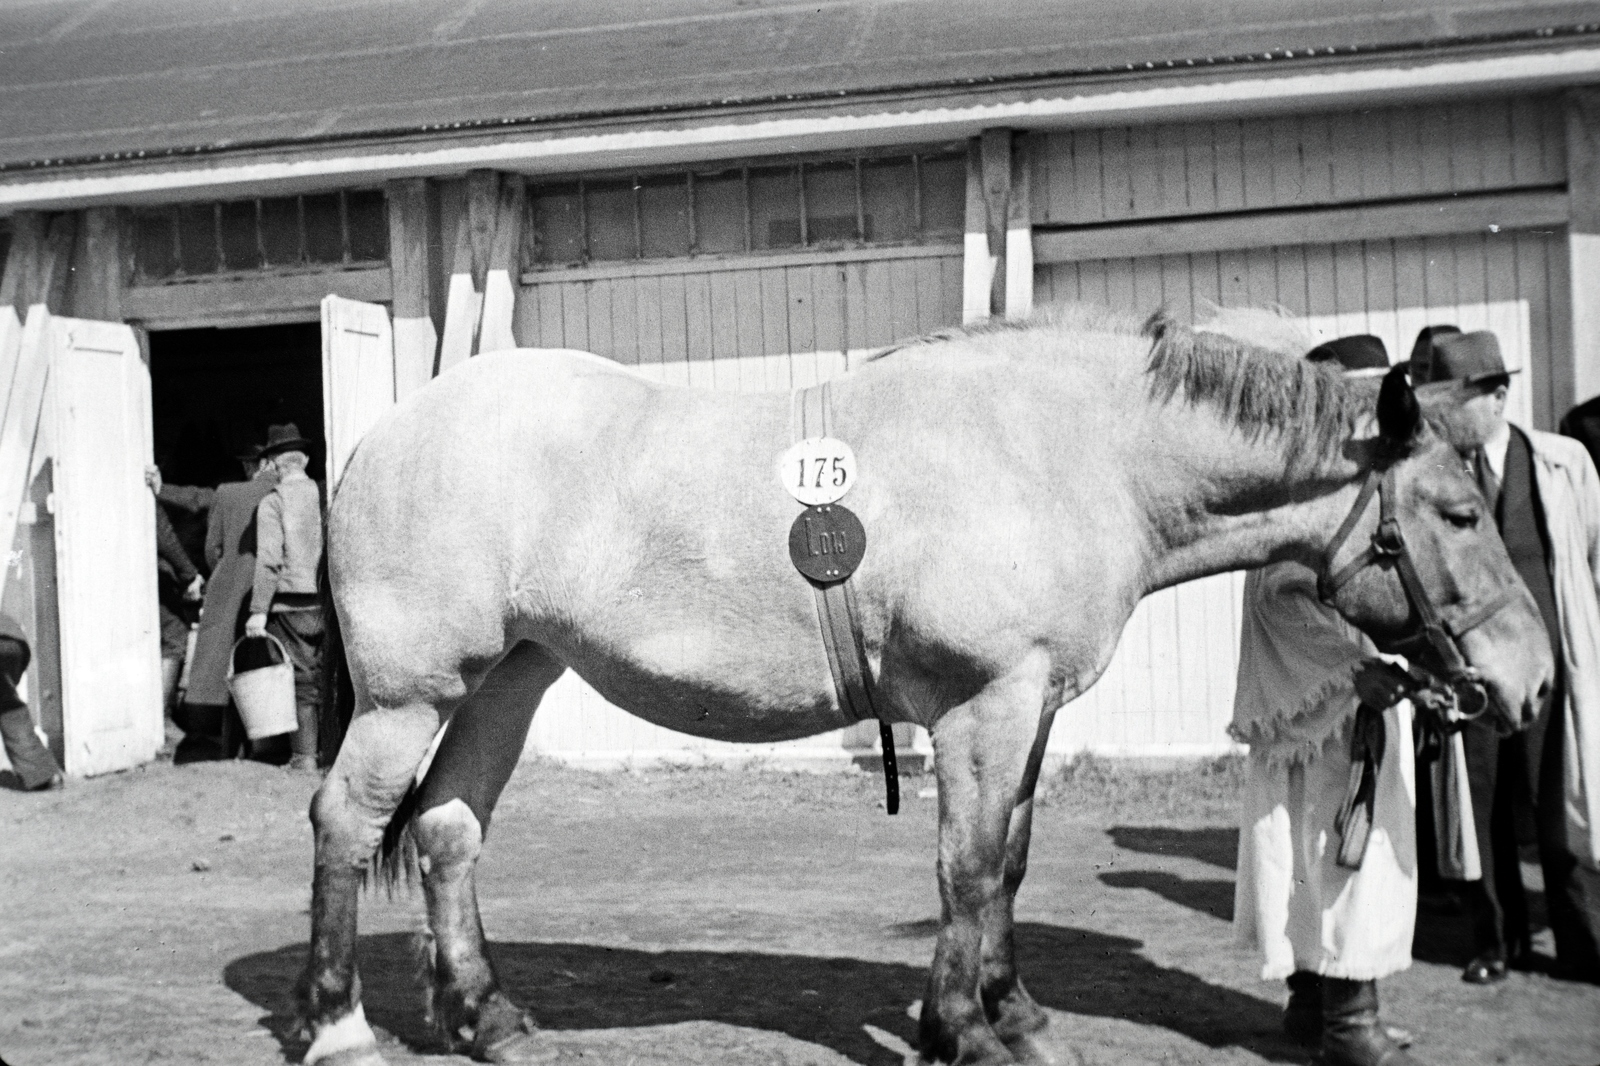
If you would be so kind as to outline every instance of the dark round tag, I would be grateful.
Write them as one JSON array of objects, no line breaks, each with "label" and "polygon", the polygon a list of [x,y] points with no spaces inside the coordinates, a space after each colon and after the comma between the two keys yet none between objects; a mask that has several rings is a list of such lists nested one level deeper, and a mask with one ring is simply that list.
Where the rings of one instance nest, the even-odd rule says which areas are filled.
[{"label": "dark round tag", "polygon": [[822,583],[838,582],[848,578],[863,560],[866,541],[864,527],[851,511],[837,503],[808,506],[796,519],[790,530],[789,545],[791,558],[796,568],[807,577]]}]

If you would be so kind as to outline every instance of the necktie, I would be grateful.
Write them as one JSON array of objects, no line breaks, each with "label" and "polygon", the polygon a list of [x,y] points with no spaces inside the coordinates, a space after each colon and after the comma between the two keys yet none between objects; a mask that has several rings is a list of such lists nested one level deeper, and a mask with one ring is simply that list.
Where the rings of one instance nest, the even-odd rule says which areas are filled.
[{"label": "necktie", "polygon": [[1476,479],[1489,508],[1489,513],[1493,516],[1498,516],[1498,507],[1501,485],[1500,480],[1495,474],[1484,451],[1480,449],[1475,455]]}]

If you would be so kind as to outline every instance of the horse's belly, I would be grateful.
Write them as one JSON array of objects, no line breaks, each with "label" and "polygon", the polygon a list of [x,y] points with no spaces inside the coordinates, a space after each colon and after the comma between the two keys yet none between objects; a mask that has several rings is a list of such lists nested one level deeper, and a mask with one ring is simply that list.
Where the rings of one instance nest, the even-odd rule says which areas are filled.
[{"label": "horse's belly", "polygon": [[654,724],[702,738],[751,743],[799,739],[852,724],[838,709],[825,661],[818,677],[801,656],[726,632],[681,629],[653,635],[605,650],[577,649],[563,656],[574,670],[612,704]]}]

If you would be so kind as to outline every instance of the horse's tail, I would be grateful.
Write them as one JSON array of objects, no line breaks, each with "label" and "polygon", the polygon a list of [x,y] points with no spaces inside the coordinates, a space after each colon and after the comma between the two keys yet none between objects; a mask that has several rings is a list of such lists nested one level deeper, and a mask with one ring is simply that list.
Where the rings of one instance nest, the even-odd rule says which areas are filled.
[{"label": "horse's tail", "polygon": [[413,826],[419,800],[419,782],[414,778],[385,828],[379,850],[371,866],[376,872],[376,880],[391,899],[399,891],[408,891],[414,887],[420,875],[418,856]]},{"label": "horse's tail", "polygon": [[318,733],[319,764],[325,769],[333,764],[353,716],[355,702],[354,691],[347,664],[341,628],[329,581],[326,545],[318,572],[320,607],[324,624],[324,637]]}]

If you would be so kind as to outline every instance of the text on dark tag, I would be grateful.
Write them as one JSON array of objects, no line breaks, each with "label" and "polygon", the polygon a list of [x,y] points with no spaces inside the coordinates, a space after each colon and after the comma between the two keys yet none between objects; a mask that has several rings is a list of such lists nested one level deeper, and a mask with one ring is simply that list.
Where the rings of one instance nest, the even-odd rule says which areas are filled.
[{"label": "text on dark tag", "polygon": [[807,507],[796,519],[791,528],[789,542],[791,558],[796,568],[804,575],[816,581],[826,583],[841,581],[849,577],[863,560],[866,540],[864,528],[858,518],[848,509],[836,503]]}]

